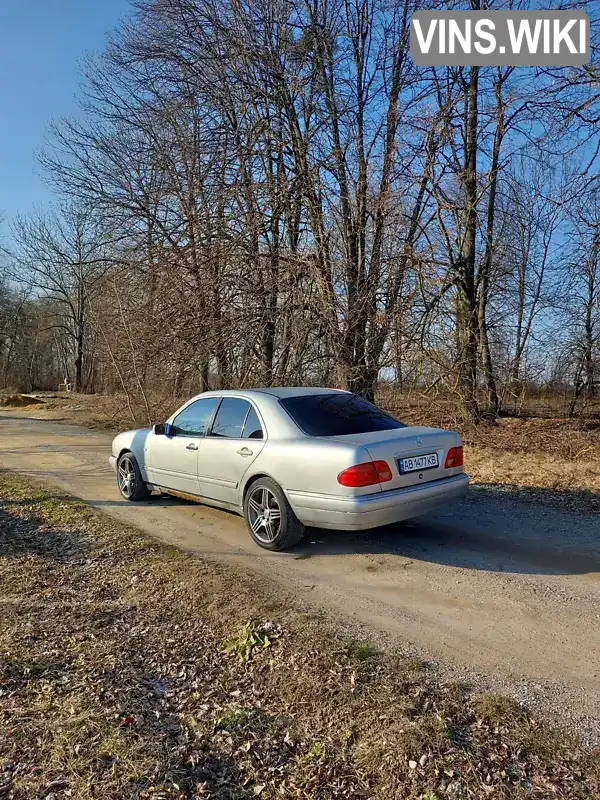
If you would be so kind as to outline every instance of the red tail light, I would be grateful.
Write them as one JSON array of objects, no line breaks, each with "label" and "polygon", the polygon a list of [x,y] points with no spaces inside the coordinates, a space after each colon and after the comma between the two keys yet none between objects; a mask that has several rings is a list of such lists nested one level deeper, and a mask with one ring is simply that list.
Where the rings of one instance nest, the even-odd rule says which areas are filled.
[{"label": "red tail light", "polygon": [[445,468],[459,467],[463,465],[463,446],[456,447],[450,448],[447,454],[445,464]]},{"label": "red tail light", "polygon": [[390,468],[386,461],[380,460],[362,463],[351,467],[345,470],[338,475],[338,481],[341,485],[349,487],[360,487],[372,485],[388,481],[392,479],[392,473]]}]

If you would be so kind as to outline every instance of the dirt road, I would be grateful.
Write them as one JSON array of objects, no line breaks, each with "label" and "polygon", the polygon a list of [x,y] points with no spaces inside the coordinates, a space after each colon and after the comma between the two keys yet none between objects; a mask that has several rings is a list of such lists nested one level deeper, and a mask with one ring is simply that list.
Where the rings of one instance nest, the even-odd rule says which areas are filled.
[{"label": "dirt road", "polygon": [[207,557],[235,562],[283,584],[306,604],[335,611],[353,627],[375,633],[450,668],[451,676],[501,689],[578,727],[589,740],[600,741],[600,522],[597,516],[577,514],[538,504],[517,501],[507,492],[475,489],[462,504],[410,524],[354,534],[310,530],[305,541],[291,553],[271,554],[254,547],[240,517],[169,498],[158,498],[139,505],[121,500],[108,464],[111,436],[45,418],[44,412],[0,410],[0,465],[46,481],[79,497],[107,513],[171,543]]}]

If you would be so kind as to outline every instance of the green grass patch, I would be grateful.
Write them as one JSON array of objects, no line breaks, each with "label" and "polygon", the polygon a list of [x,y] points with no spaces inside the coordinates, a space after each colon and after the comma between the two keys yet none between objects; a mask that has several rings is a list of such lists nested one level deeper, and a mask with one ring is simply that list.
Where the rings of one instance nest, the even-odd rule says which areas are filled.
[{"label": "green grass patch", "polygon": [[377,650],[373,646],[368,643],[362,642],[351,642],[348,646],[348,653],[350,657],[360,662],[369,661],[376,658],[379,654]]}]

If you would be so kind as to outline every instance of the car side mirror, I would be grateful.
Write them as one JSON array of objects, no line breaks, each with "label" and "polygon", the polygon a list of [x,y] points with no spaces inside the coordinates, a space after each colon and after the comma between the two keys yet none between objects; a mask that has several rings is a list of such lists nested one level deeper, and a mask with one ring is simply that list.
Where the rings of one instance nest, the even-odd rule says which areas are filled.
[{"label": "car side mirror", "polygon": [[153,433],[156,435],[171,435],[172,431],[172,426],[168,423],[160,423],[153,426]]}]

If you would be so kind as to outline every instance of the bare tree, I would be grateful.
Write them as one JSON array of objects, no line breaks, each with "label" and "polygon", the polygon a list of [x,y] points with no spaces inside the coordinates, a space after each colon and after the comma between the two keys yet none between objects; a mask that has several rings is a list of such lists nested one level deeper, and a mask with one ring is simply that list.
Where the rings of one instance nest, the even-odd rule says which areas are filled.
[{"label": "bare tree", "polygon": [[84,391],[84,362],[89,324],[89,307],[101,279],[115,262],[110,254],[104,232],[90,212],[81,208],[65,207],[51,214],[41,214],[17,218],[13,226],[13,233],[18,250],[16,256],[20,279],[41,297],[51,302],[55,318],[52,325],[66,336],[70,344],[72,354],[75,390]]},{"label": "bare tree", "polygon": [[[596,73],[478,68],[418,69],[408,56],[409,19],[414,10],[436,6],[426,0],[315,0],[283,4],[278,0],[137,0],[133,17],[113,36],[104,52],[87,63],[80,115],[52,125],[52,141],[40,159],[59,195],[82,215],[83,230],[72,216],[40,215],[16,222],[18,264],[33,291],[32,304],[57,337],[51,349],[54,365],[71,361],[78,389],[97,383],[123,392],[149,416],[152,391],[178,396],[209,387],[282,383],[334,383],[373,398],[380,379],[393,379],[405,391],[456,397],[467,417],[477,420],[530,378],[535,354],[537,381],[545,375],[538,340],[549,316],[556,322],[563,313],[555,282],[568,271],[557,243],[584,230],[573,211],[598,178],[592,142],[596,131]],[[569,166],[548,169],[550,151],[563,153]],[[570,285],[585,286],[572,271]],[[570,203],[559,195],[569,185]]]}]

